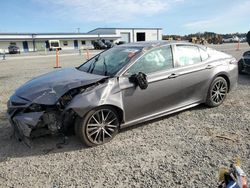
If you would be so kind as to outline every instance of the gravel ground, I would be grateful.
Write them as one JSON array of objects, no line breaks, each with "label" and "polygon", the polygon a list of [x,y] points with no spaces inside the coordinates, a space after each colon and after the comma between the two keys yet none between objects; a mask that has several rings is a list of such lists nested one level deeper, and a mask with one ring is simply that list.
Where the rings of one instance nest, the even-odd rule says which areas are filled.
[{"label": "gravel ground", "polygon": [[[92,148],[86,148],[73,136],[69,137],[68,144],[57,147],[58,143],[63,142],[61,137],[46,136],[33,141],[31,149],[11,138],[11,128],[5,116],[7,100],[17,87],[33,77],[53,70],[55,57],[38,58],[0,60],[0,95],[0,187],[216,187],[218,178],[218,170],[220,166],[228,165],[235,157],[240,157],[246,174],[250,175],[250,97],[250,76],[246,75],[240,76],[237,90],[231,92],[224,104],[216,108],[207,108],[203,105],[156,120],[138,125],[122,131],[111,142],[101,146]],[[64,68],[78,65],[83,61],[83,57],[78,55],[61,56],[61,63]],[[248,49],[246,44],[241,45],[241,51],[235,51],[235,44],[212,46],[227,52],[238,58]],[[218,136],[228,136],[231,140],[218,138]]]}]

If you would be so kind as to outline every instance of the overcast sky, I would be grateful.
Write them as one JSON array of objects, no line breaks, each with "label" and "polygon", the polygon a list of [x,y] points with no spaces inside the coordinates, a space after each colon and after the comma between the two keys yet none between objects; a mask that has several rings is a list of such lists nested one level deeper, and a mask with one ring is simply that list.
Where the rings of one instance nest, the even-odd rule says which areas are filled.
[{"label": "overcast sky", "polygon": [[0,32],[76,32],[79,27],[81,32],[86,32],[98,27],[159,27],[164,29],[163,34],[187,34],[196,32],[211,31],[219,33],[246,32],[250,30],[250,0],[208,0],[204,1],[200,0],[1,0],[0,23]]}]

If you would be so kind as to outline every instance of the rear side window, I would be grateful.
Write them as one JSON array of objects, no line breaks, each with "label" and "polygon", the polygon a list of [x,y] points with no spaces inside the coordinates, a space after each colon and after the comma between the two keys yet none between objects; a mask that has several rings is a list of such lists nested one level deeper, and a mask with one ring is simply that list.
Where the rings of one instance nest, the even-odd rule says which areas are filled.
[{"label": "rear side window", "polygon": [[200,52],[198,48],[198,47],[190,45],[176,45],[176,56],[178,67],[181,67],[196,64],[201,62],[201,59]]},{"label": "rear side window", "polygon": [[209,57],[208,53],[203,49],[201,48],[199,48],[202,61],[204,61],[208,59]]}]

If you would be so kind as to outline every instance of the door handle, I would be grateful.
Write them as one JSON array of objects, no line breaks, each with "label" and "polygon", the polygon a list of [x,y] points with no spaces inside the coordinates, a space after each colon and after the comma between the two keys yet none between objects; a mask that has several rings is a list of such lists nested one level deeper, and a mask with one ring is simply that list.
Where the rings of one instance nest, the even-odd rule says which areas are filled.
[{"label": "door handle", "polygon": [[211,69],[215,66],[212,65],[207,65],[206,69]]},{"label": "door handle", "polygon": [[180,75],[174,73],[172,74],[167,78],[171,79],[175,78],[179,76]]}]

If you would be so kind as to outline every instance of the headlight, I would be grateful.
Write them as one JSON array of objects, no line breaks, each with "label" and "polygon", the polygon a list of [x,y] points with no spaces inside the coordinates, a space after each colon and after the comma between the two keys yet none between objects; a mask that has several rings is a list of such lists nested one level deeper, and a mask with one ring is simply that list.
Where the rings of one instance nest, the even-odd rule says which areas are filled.
[{"label": "headlight", "polygon": [[92,90],[93,89],[98,85],[96,84],[93,85],[88,87],[81,90],[81,93],[87,92]]},{"label": "headlight", "polygon": [[29,110],[33,112],[37,112],[42,111],[42,107],[38,104],[32,104],[28,107],[28,111]]}]

